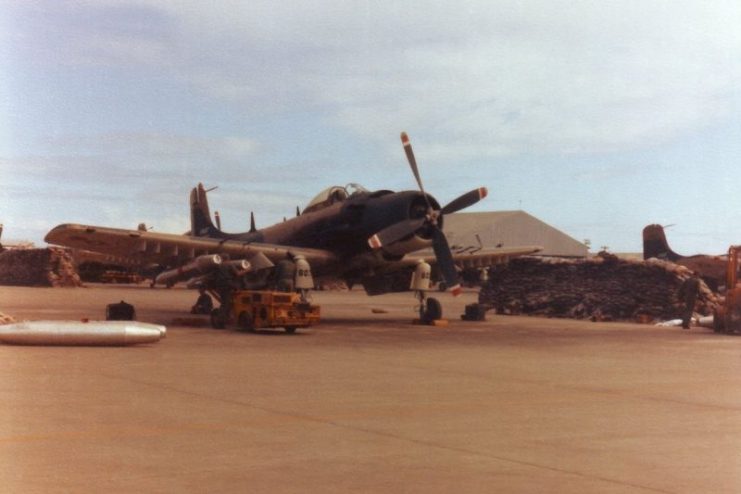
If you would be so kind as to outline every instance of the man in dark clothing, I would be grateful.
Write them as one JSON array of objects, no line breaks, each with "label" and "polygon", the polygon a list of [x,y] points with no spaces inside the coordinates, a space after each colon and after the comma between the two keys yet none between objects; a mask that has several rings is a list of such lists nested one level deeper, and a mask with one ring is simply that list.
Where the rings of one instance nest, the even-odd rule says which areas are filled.
[{"label": "man in dark clothing", "polygon": [[680,287],[679,292],[679,299],[684,305],[682,316],[682,329],[689,329],[692,315],[693,314],[696,300],[699,293],[699,279],[693,272],[690,277],[685,280]]},{"label": "man in dark clothing", "polygon": [[296,267],[293,255],[289,252],[286,257],[286,258],[278,262],[275,268],[274,275],[274,288],[276,291],[287,292],[294,292],[294,284]]},{"label": "man in dark clothing", "polygon": [[193,314],[203,314],[207,315],[210,314],[213,308],[213,303],[212,299],[209,294],[206,293],[205,289],[202,288],[199,290],[200,294],[195,305],[192,307],[191,312]]}]

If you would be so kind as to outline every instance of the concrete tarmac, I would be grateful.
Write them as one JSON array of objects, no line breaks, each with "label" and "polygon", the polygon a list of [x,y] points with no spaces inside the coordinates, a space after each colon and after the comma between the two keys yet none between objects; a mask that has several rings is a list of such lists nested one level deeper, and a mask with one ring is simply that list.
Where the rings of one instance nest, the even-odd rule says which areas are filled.
[{"label": "concrete tarmac", "polygon": [[697,328],[687,331],[653,326],[490,315],[486,323],[460,321],[464,305],[476,299],[473,292],[454,300],[448,293],[439,295],[451,324],[441,328],[414,326],[411,293],[369,298],[359,291],[314,293],[315,302],[322,305],[323,323],[290,336],[276,330],[252,334],[172,323],[185,316],[197,293],[191,291],[93,285],[86,289],[0,288],[0,310],[19,319],[103,318],[105,304],[124,300],[136,306],[139,320],[168,326],[167,338],[155,344],[132,347],[29,347],[0,345],[0,484],[3,492],[33,493],[66,492],[368,492],[665,493],[741,493],[741,339]]}]

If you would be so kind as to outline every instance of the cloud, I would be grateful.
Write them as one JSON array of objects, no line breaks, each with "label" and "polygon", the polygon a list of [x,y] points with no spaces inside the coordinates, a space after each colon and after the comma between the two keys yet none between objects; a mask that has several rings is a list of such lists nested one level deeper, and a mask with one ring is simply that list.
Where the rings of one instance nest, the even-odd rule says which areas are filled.
[{"label": "cloud", "polygon": [[662,142],[727,118],[729,103],[741,74],[741,6],[734,2],[662,1],[605,3],[563,2],[467,1],[459,4],[391,1],[350,3],[337,1],[284,5],[268,2],[223,1],[213,6],[193,1],[164,2],[142,1],[135,2],[73,3],[71,11],[57,17],[58,7],[35,8],[34,22],[49,30],[46,49],[66,63],[136,66],[176,79],[209,97],[235,104],[256,115],[289,111],[318,111],[329,121],[367,140],[387,141],[388,129],[409,129],[429,136],[436,144],[435,157],[444,162],[451,156],[492,157],[536,151],[544,153],[589,153],[628,149]]},{"label": "cloud", "polygon": [[[189,187],[199,181],[224,187],[216,194],[238,218],[246,196],[280,215],[285,202],[271,203],[271,191],[291,196],[285,201],[303,203],[311,192],[336,179],[373,180],[380,186],[410,186],[398,140],[398,131],[409,130],[422,168],[437,166],[424,180],[436,194],[451,196],[470,186],[461,177],[517,185],[502,192],[521,197],[531,192],[533,179],[519,181],[523,163],[540,174],[548,167],[568,167],[562,175],[592,181],[590,189],[609,188],[610,177],[648,177],[639,169],[625,170],[627,159],[603,160],[615,167],[581,176],[579,164],[628,152],[650,155],[735,119],[741,76],[741,4],[735,1],[517,1],[513,0],[445,2],[383,0],[354,2],[326,1],[295,3],[226,0],[210,5],[195,0],[69,1],[9,2],[0,25],[0,63],[10,68],[0,78],[0,88],[20,104],[9,105],[19,126],[2,139],[0,172],[15,190],[42,189],[64,197],[71,192],[92,195],[101,183],[110,184],[114,201],[129,193],[141,205],[155,198],[181,207]],[[127,225],[143,219],[137,205],[107,214]],[[398,176],[379,176],[379,172],[398,168]],[[29,145],[35,136],[57,135]],[[494,161],[510,168],[488,168]],[[229,187],[247,192],[237,197]]]},{"label": "cloud", "polygon": [[210,137],[177,135],[156,133],[123,133],[119,134],[106,134],[90,136],[76,136],[51,139],[50,146],[56,149],[74,148],[81,152],[88,152],[104,155],[117,155],[124,154],[137,156],[162,157],[188,157],[195,160],[207,156],[218,161],[242,160],[254,155],[259,149],[259,145],[256,140],[243,136]]},{"label": "cloud", "polygon": [[263,226],[292,215],[296,205],[303,205],[308,199],[306,190],[299,193],[286,189],[286,183],[296,182],[296,172],[292,167],[264,164],[259,157],[260,144],[254,139],[246,137],[202,137],[148,133],[122,134],[76,135],[49,138],[37,144],[36,154],[9,158],[0,158],[0,174],[4,179],[0,202],[9,205],[3,211],[5,223],[16,231],[25,232],[34,227],[37,240],[56,223],[75,222],[134,228],[141,221],[153,226],[159,231],[181,233],[189,228],[187,207],[190,188],[202,181],[208,187],[219,187],[213,194],[213,209],[222,210],[225,228],[241,231],[249,228],[249,209],[258,212]]},{"label": "cloud", "polygon": [[724,119],[741,72],[741,33],[735,28],[741,20],[741,7],[730,2],[708,6],[702,2],[623,2],[619,4],[530,2],[465,2],[461,5],[405,3],[402,11],[397,2],[366,3],[364,8],[349,8],[335,2],[275,11],[260,4],[246,11],[231,3],[220,9],[171,9],[170,15],[179,16],[188,36],[210,39],[215,45],[226,39],[245,50],[247,58],[238,62],[229,52],[224,59],[214,52],[210,84],[194,79],[199,88],[212,88],[211,93],[253,105],[270,91],[303,108],[324,107],[332,121],[368,139],[384,140],[389,128],[408,128],[434,137],[441,160],[460,155],[462,144],[472,157],[522,153],[534,150],[545,153],[588,153],[627,149],[659,143]]},{"label": "cloud", "polygon": [[[155,184],[170,184],[174,178],[201,174],[214,180],[232,178],[236,168],[253,159],[260,149],[257,141],[246,137],[219,137],[215,138],[149,133],[76,135],[50,137],[38,143],[33,154],[9,158],[0,158],[0,173],[11,183],[29,182],[39,186],[53,182],[59,186],[87,186],[104,183],[137,184],[137,187],[148,188]],[[258,181],[268,177],[255,172],[252,178]],[[116,193],[117,188],[111,187],[109,193]],[[92,192],[96,189],[86,188],[84,192]]]}]

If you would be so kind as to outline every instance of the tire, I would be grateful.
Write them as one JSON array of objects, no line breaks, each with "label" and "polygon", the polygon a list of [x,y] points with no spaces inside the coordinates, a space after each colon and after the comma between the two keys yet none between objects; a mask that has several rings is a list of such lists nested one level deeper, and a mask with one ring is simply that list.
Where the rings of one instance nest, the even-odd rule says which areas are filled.
[{"label": "tire", "polygon": [[294,326],[286,326],[284,329],[287,334],[293,334],[295,333],[297,328]]},{"label": "tire", "polygon": [[422,311],[421,318],[422,320],[427,322],[440,319],[442,318],[442,308],[440,302],[436,299],[431,297],[426,299],[424,310]]},{"label": "tire", "polygon": [[221,309],[216,308],[211,311],[210,319],[211,325],[214,329],[224,329],[226,326],[226,319],[223,315]]},{"label": "tire", "polygon": [[254,332],[255,330],[253,317],[248,312],[244,311],[239,314],[238,321],[238,325],[239,329],[245,331]]}]

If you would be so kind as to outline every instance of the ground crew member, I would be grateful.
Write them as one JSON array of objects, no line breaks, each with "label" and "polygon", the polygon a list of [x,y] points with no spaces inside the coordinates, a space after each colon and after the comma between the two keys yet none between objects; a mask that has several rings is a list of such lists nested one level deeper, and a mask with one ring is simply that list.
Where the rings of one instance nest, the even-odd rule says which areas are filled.
[{"label": "ground crew member", "polygon": [[204,288],[200,288],[199,291],[200,294],[197,300],[195,305],[192,307],[191,312],[193,314],[202,314],[209,315],[213,309],[213,303],[212,299],[209,294],[207,294]]},{"label": "ground crew member", "polygon": [[286,257],[286,258],[278,262],[275,268],[274,277],[274,286],[276,291],[287,292],[293,292],[294,290],[295,276],[296,268],[293,255],[289,252]]},{"label": "ground crew member", "polygon": [[693,272],[690,277],[685,280],[680,287],[678,297],[683,304],[684,304],[682,316],[682,329],[689,329],[692,315],[693,314],[696,300],[699,293],[699,286],[700,280]]},{"label": "ground crew member", "polygon": [[[219,326],[213,327],[224,327],[230,320],[232,304],[232,298],[235,292],[244,288],[243,279],[240,277],[235,277],[232,270],[224,266],[219,266],[214,273],[214,277],[211,282],[211,289],[215,291],[220,302],[220,306],[218,311],[215,315],[218,321]],[[212,322],[214,317],[212,313]]]}]

